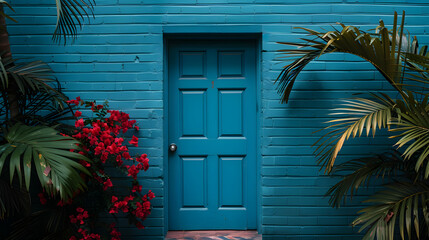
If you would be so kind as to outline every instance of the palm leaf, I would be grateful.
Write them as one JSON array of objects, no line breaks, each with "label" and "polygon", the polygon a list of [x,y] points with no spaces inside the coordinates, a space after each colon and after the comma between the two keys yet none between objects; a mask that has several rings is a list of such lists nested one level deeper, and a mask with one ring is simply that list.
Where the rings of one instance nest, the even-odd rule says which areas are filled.
[{"label": "palm leaf", "polygon": [[69,239],[72,234],[76,231],[73,226],[70,222],[69,218],[70,210],[66,208],[62,207],[49,207],[39,211],[35,212],[27,216],[20,219],[11,226],[11,231],[9,235],[6,239],[9,240],[31,240],[35,239],[46,240],[65,240]]},{"label": "palm leaf", "polygon": [[[395,227],[397,223],[402,240],[406,235],[410,239],[425,239],[429,236],[420,236],[419,232],[420,224],[419,215],[425,216],[427,212],[426,208],[429,195],[429,186],[424,182],[418,182],[414,183],[406,182],[396,182],[385,185],[387,189],[379,192],[374,195],[366,202],[375,204],[359,211],[360,215],[352,222],[352,226],[361,225],[359,232],[367,230],[363,239],[374,239],[375,236],[378,239],[394,239],[395,233]],[[428,222],[423,223],[428,225]]]},{"label": "palm leaf", "polygon": [[75,37],[77,32],[77,25],[81,28],[86,17],[93,13],[93,5],[95,5],[95,1],[91,0],[55,0],[57,9],[57,19],[55,31],[53,35],[53,41],[61,41],[62,37],[66,42],[66,38],[69,36]]},{"label": "palm leaf", "polygon": [[339,152],[342,148],[345,142],[351,137],[361,136],[364,131],[368,137],[371,131],[374,137],[377,128],[379,129],[388,127],[391,119],[395,104],[392,99],[385,95],[380,96],[373,94],[372,96],[376,97],[376,100],[372,100],[361,98],[356,98],[344,101],[341,108],[334,109],[335,113],[330,115],[340,115],[348,117],[331,120],[326,123],[333,124],[323,129],[326,130],[331,130],[312,145],[317,147],[314,153],[318,158],[318,162],[322,168],[325,167],[325,172],[329,173],[331,171]]},{"label": "palm leaf", "polygon": [[[402,147],[406,147],[404,154],[405,159],[410,159],[415,153],[419,156],[414,170],[419,171],[423,164],[427,162],[427,157],[429,154],[429,114],[426,109],[429,104],[429,101],[427,97],[420,102],[414,99],[413,94],[408,94],[406,101],[406,109],[398,113],[399,117],[393,119],[392,124],[398,127],[390,130],[394,132],[400,131],[401,133],[390,138],[400,137],[396,144],[398,148]],[[429,165],[426,165],[425,178],[429,177]]]},{"label": "palm leaf", "polygon": [[[9,15],[4,12],[3,4],[4,5],[8,7],[8,8],[14,12],[15,12],[15,11],[11,5],[6,1],[4,0],[0,0],[0,1],[1,6],[0,15],[14,22],[18,22],[16,20]],[[1,29],[4,31],[6,31],[6,29]]]},{"label": "palm leaf", "polygon": [[17,214],[24,213],[29,213],[31,204],[30,197],[29,193],[23,189],[18,186],[14,186],[0,179],[0,220],[11,217]]},{"label": "palm leaf", "polygon": [[79,142],[72,138],[59,135],[57,131],[50,127],[40,126],[32,127],[24,125],[18,123],[11,127],[5,137],[7,143],[0,146],[0,174],[2,174],[2,168],[8,164],[10,173],[10,182],[14,179],[16,173],[20,182],[24,182],[28,191],[30,184],[30,180],[32,165],[34,164],[37,175],[42,186],[48,194],[54,196],[59,194],[62,199],[66,200],[71,197],[78,191],[84,190],[86,186],[82,178],[79,174],[82,172],[88,174],[90,173],[81,165],[76,160],[80,159],[89,160],[82,155],[74,152],[70,152],[71,149],[80,150]]},{"label": "palm leaf", "polygon": [[[407,95],[402,90],[401,84],[402,68],[403,62],[400,54],[402,45],[402,37],[396,37],[399,29],[400,36],[403,36],[404,18],[404,12],[402,16],[402,22],[398,29],[397,22],[397,13],[395,12],[393,29],[390,30],[385,27],[382,20],[377,28],[376,34],[371,34],[363,31],[353,26],[347,26],[340,24],[343,30],[337,30],[325,32],[319,32],[304,28],[299,28],[307,32],[310,36],[316,38],[310,40],[306,38],[300,38],[306,43],[300,44],[285,42],[278,43],[290,46],[298,46],[300,49],[288,50],[279,50],[280,53],[289,56],[296,57],[293,62],[285,66],[277,78],[278,85],[277,89],[281,97],[281,102],[287,103],[294,83],[297,77],[302,71],[306,65],[318,57],[324,54],[334,52],[348,53],[358,56],[371,63],[398,92],[403,96]],[[408,46],[407,49],[412,49]]]},{"label": "palm leaf", "polygon": [[333,174],[340,174],[347,173],[343,176],[342,180],[329,189],[325,196],[330,196],[329,202],[331,206],[339,208],[342,202],[345,203],[348,196],[349,196],[351,200],[358,190],[360,188],[370,185],[371,181],[377,178],[383,179],[397,175],[400,172],[406,170],[403,160],[400,153],[396,151],[386,153],[377,155],[373,157],[354,159],[338,165],[333,168]]},{"label": "palm leaf", "polygon": [[2,70],[0,74],[1,82],[1,89],[8,89],[11,81],[13,80],[21,94],[26,94],[32,91],[39,91],[52,92],[56,93],[60,96],[63,96],[59,92],[50,85],[50,83],[56,81],[52,76],[52,71],[48,65],[40,61],[26,62],[19,62],[15,59],[8,57],[2,57],[0,63],[0,69]]}]

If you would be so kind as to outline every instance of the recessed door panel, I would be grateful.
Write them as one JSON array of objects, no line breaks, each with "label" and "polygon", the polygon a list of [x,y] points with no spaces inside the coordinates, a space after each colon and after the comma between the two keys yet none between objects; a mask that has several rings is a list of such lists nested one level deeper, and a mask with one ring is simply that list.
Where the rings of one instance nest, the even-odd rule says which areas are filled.
[{"label": "recessed door panel", "polygon": [[187,137],[198,136],[202,137],[205,136],[206,128],[206,90],[181,90],[180,93],[180,102],[181,114],[182,118],[179,120],[182,124],[182,137]]},{"label": "recessed door panel", "polygon": [[205,207],[206,197],[207,184],[206,173],[206,157],[182,157],[182,187],[183,191],[182,192],[183,202],[182,207],[187,208],[200,208]]},{"label": "recessed door panel", "polygon": [[243,193],[244,181],[243,177],[244,175],[243,171],[244,157],[220,157],[219,162],[220,166],[219,170],[220,190],[220,207],[243,207]]},{"label": "recessed door panel", "polygon": [[221,137],[230,136],[243,136],[243,94],[244,90],[219,90],[219,124],[219,131]]}]

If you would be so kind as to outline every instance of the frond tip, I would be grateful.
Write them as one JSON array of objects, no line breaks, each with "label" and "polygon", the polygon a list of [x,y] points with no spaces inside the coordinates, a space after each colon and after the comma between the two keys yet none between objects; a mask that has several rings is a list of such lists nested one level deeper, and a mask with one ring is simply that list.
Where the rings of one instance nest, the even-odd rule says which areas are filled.
[{"label": "frond tip", "polygon": [[57,9],[57,19],[55,31],[53,35],[53,41],[60,42],[63,38],[65,43],[68,36],[76,37],[77,31],[77,26],[82,27],[85,20],[85,17],[89,17],[89,15],[93,15],[93,7],[95,4],[95,0],[55,0]]}]

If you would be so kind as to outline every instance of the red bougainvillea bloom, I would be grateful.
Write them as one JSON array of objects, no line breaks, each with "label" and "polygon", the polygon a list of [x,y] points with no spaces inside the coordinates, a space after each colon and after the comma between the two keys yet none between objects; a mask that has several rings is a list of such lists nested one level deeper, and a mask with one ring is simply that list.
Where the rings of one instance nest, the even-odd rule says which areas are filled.
[{"label": "red bougainvillea bloom", "polygon": [[137,175],[139,172],[138,168],[134,165],[130,166],[126,166],[126,167],[128,170],[128,176],[130,176],[134,179],[136,180],[137,179]]},{"label": "red bougainvillea bloom", "polygon": [[118,231],[117,230],[115,227],[115,223],[113,223],[109,225],[110,230],[111,228],[110,235],[112,236],[111,240],[120,240],[121,233]]},{"label": "red bougainvillea bloom", "polygon": [[155,195],[154,194],[150,189],[147,195],[150,201],[151,200],[154,198],[155,198]]},{"label": "red bougainvillea bloom", "polygon": [[138,222],[135,224],[138,229],[144,229],[145,227],[139,222]]},{"label": "red bougainvillea bloom", "polygon": [[136,192],[140,193],[142,190],[142,185],[134,185],[132,188],[132,192]]},{"label": "red bougainvillea bloom", "polygon": [[[98,105],[94,102],[83,101],[78,98],[75,100],[70,100],[68,104],[80,106],[90,107],[97,117],[86,119],[88,120],[78,119],[74,122],[77,129],[71,136],[82,142],[82,151],[70,150],[73,152],[78,152],[92,160],[91,163],[81,160],[80,164],[88,169],[91,173],[91,177],[81,175],[86,180],[91,181],[92,186],[106,191],[107,196],[111,194],[109,188],[113,187],[111,179],[103,170],[105,168],[104,164],[108,163],[123,171],[126,170],[128,176],[133,177],[132,188],[129,196],[111,196],[111,202],[105,210],[112,214],[123,212],[134,220],[135,226],[140,229],[144,229],[143,222],[151,212],[151,203],[148,201],[152,199],[156,196],[150,191],[146,194],[142,196],[141,192],[143,188],[137,180],[137,176],[141,170],[146,171],[149,167],[149,160],[146,154],[142,154],[139,156],[131,156],[128,147],[124,144],[128,144],[138,147],[138,138],[133,135],[130,141],[127,142],[119,135],[133,128],[139,130],[135,120],[130,120],[129,115],[119,111],[107,109],[108,104],[102,105]],[[81,240],[100,239],[100,235],[91,233],[87,221],[89,217],[88,212],[81,207],[78,207],[75,215],[70,215],[70,222],[77,225],[78,233],[73,240]],[[119,240],[121,235],[119,231],[112,225],[111,230],[106,232],[110,234],[110,238],[102,238],[108,240]],[[75,110],[75,117],[81,117],[83,112]],[[58,206],[63,206],[64,202],[58,202]],[[125,160],[127,160],[127,165],[123,165]]]},{"label": "red bougainvillea bloom", "polygon": [[137,137],[133,135],[132,140],[131,140],[128,142],[136,147],[138,147],[138,138]]},{"label": "red bougainvillea bloom", "polygon": [[47,203],[47,200],[44,194],[45,193],[39,193],[38,196],[41,204],[44,205]]},{"label": "red bougainvillea bloom", "polygon": [[74,215],[70,215],[69,218],[70,218],[70,222],[74,224],[75,223],[77,223],[77,219]]},{"label": "red bougainvillea bloom", "polygon": [[80,104],[81,100],[80,97],[76,97],[78,98],[66,101],[67,103],[72,105],[76,105],[76,106]]},{"label": "red bougainvillea bloom", "polygon": [[107,179],[103,184],[103,189],[105,192],[108,188],[113,187],[113,185],[110,179]]},{"label": "red bougainvillea bloom", "polygon": [[84,120],[82,119],[80,119],[75,122],[75,126],[76,128],[80,128],[84,127]]},{"label": "red bougainvillea bloom", "polygon": [[[87,167],[87,168],[91,166],[92,165],[84,160],[81,160],[79,161],[82,166]],[[83,152],[79,152],[79,153],[83,155]]]}]

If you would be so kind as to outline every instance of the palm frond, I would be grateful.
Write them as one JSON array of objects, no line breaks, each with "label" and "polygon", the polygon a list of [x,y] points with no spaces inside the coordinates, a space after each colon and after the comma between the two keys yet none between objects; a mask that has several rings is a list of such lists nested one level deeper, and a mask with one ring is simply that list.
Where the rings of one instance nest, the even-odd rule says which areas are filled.
[{"label": "palm frond", "polygon": [[[4,0],[0,0],[1,9],[0,11],[0,15],[14,22],[18,22],[16,20],[9,15],[4,12],[3,4],[4,5],[8,7],[8,8],[14,12],[15,12],[15,11],[11,5],[6,1]],[[7,29],[3,29],[1,30],[5,30]]]},{"label": "palm frond", "polygon": [[360,187],[367,187],[373,180],[378,178],[385,179],[396,175],[405,170],[404,163],[400,153],[396,151],[392,151],[371,157],[355,159],[338,165],[333,168],[333,174],[340,174],[347,173],[343,177],[343,179],[329,189],[325,196],[330,196],[329,202],[331,206],[339,208],[342,202],[346,202],[348,196],[351,200]]},{"label": "palm frond", "polygon": [[25,213],[29,213],[31,204],[30,197],[29,193],[20,187],[18,186],[14,186],[0,179],[0,220],[11,217],[17,214]]},{"label": "palm frond", "polygon": [[48,194],[52,196],[60,195],[61,199],[66,200],[71,197],[78,191],[82,191],[87,188],[79,172],[89,174],[88,170],[75,160],[83,159],[89,161],[86,157],[75,152],[70,152],[71,149],[80,150],[79,142],[72,138],[59,135],[57,131],[52,128],[43,126],[38,126],[32,127],[24,125],[18,123],[11,127],[5,136],[7,143],[0,146],[0,175],[5,165],[9,165],[9,171],[10,181],[12,182],[16,173],[19,181],[21,185],[25,184],[27,190],[29,189],[31,172],[34,166],[41,185]]},{"label": "palm frond", "polygon": [[60,96],[64,96],[55,89],[49,83],[56,81],[52,74],[53,73],[49,66],[45,63],[41,61],[25,62],[20,62],[15,59],[8,57],[1,57],[0,66],[0,81],[2,89],[8,89],[12,80],[16,85],[21,94],[25,94],[32,91],[39,91],[52,92],[56,93]]},{"label": "palm frond", "polygon": [[331,130],[321,137],[313,146],[318,146],[314,152],[318,158],[318,162],[322,168],[325,167],[325,172],[328,173],[331,171],[339,152],[342,148],[345,142],[351,137],[361,136],[365,131],[367,136],[369,136],[371,131],[374,137],[377,128],[379,129],[389,127],[389,125],[395,104],[393,100],[386,95],[381,94],[381,96],[373,94],[372,96],[376,97],[376,100],[372,100],[361,98],[356,98],[344,101],[341,108],[334,109],[335,113],[330,115],[340,115],[348,117],[331,120],[326,123],[333,124],[323,129],[326,130]]},{"label": "palm frond", "polygon": [[95,1],[91,0],[55,0],[57,9],[57,19],[55,31],[53,35],[53,40],[59,42],[62,38],[66,42],[67,37],[70,36],[75,37],[77,32],[77,26],[82,28],[85,17],[89,17],[90,14],[93,14],[93,6],[95,5]]},{"label": "palm frond", "polygon": [[[320,56],[324,54],[334,52],[349,53],[360,57],[371,63],[399,93],[405,95],[398,83],[401,83],[402,64],[401,55],[397,52],[401,52],[402,38],[399,38],[398,45],[396,37],[398,29],[402,37],[403,28],[403,21],[399,28],[397,26],[397,14],[395,11],[394,25],[392,30],[387,29],[384,25],[383,21],[380,21],[376,34],[372,34],[362,31],[358,28],[353,26],[347,26],[340,24],[343,30],[337,30],[325,32],[318,32],[310,29],[302,28],[298,28],[307,32],[310,36],[316,38],[310,40],[306,38],[300,38],[306,43],[302,44],[283,42],[278,43],[290,46],[298,46],[300,49],[290,50],[279,50],[281,54],[297,56],[294,62],[285,66],[277,78],[278,84],[278,93],[281,94],[281,102],[287,102],[294,83],[297,77],[308,63]],[[393,32],[392,36],[389,32]],[[402,17],[404,20],[404,13]]]},{"label": "palm frond", "polygon": [[[406,146],[404,153],[405,160],[416,154],[419,156],[414,170],[419,171],[423,164],[427,162],[427,157],[429,154],[429,114],[426,109],[429,104],[429,100],[427,96],[420,102],[414,99],[412,94],[409,93],[405,103],[406,109],[398,113],[398,118],[394,118],[392,122],[397,127],[390,130],[396,132],[400,131],[401,133],[390,138],[400,137],[396,144],[398,148]],[[427,164],[425,171],[425,178],[429,177],[429,164]]]},{"label": "palm frond", "polygon": [[[59,125],[57,124],[65,125],[61,122],[64,120],[70,120],[74,118],[70,106],[66,104],[63,98],[56,95],[50,92],[37,92],[30,95],[23,95],[20,104],[22,116],[21,117],[21,121],[28,125],[38,125],[40,124],[48,126]],[[62,90],[58,89],[59,93]]]},{"label": "palm frond", "polygon": [[366,202],[375,204],[358,212],[361,213],[352,223],[353,226],[362,225],[358,232],[367,231],[363,239],[386,239],[393,240],[395,235],[395,227],[397,224],[402,240],[408,235],[408,239],[427,239],[428,236],[421,236],[419,231],[421,227],[420,222],[424,221],[425,226],[429,224],[426,218],[420,220],[420,216],[427,216],[427,201],[429,198],[429,187],[427,183],[421,182],[412,183],[408,182],[396,182],[385,185],[387,189],[379,192],[374,195]]},{"label": "palm frond", "polygon": [[70,212],[67,208],[61,207],[51,207],[45,208],[43,210],[35,212],[27,216],[20,219],[11,226],[11,231],[6,240],[31,240],[35,239],[46,240],[65,240],[69,239],[74,232],[73,225],[70,224],[69,218]]}]

